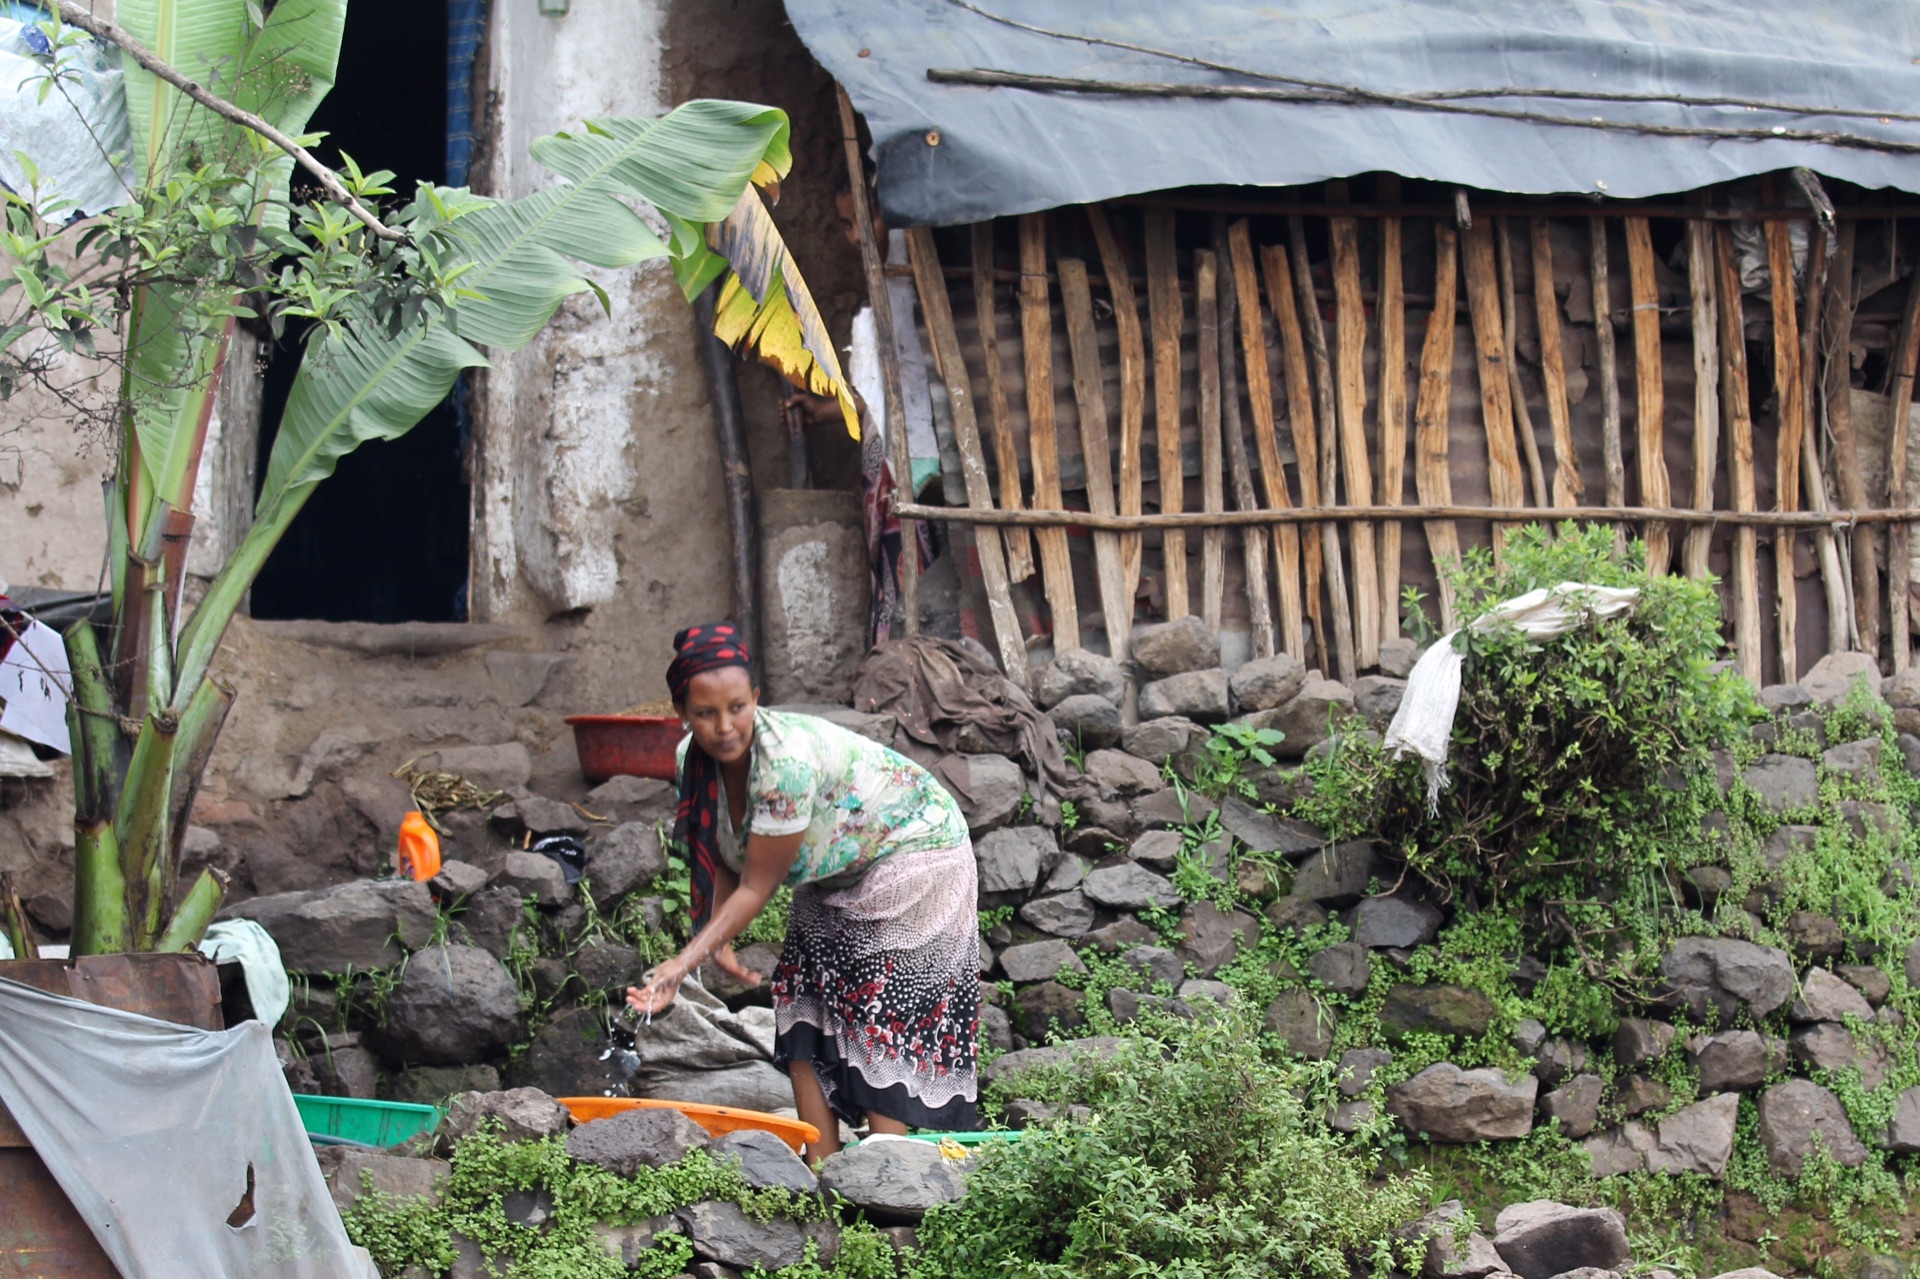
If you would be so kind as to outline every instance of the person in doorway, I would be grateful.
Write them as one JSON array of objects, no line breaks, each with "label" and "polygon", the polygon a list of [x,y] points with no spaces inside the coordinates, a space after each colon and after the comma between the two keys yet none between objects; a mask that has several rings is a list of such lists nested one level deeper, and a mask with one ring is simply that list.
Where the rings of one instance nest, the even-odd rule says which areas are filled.
[{"label": "person in doorway", "polygon": [[924,769],[893,751],[823,719],[761,709],[748,651],[731,623],[719,622],[682,630],[667,678],[672,701],[691,733],[682,743],[675,833],[691,859],[693,938],[683,950],[626,993],[629,1006],[646,1015],[667,1007],[682,982],[707,958],[733,977],[759,981],[732,952],[731,941],[758,915],[782,882],[794,887],[786,941],[770,986],[776,1017],[776,1063],[789,1074],[799,1116],[822,1132],[807,1153],[819,1158],[839,1150],[839,1119],[879,1134],[903,1135],[909,1127],[962,1131],[976,1125],[979,937],[975,861],[965,820],[952,796]]}]

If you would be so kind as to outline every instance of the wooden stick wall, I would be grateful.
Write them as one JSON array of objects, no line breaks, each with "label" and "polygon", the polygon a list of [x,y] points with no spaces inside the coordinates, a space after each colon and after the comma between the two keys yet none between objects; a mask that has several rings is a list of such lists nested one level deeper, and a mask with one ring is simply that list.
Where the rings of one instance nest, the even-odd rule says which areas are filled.
[{"label": "wooden stick wall", "polygon": [[[1908,665],[1908,525],[1848,522],[1823,512],[1906,508],[1908,426],[1920,346],[1920,283],[1899,282],[1892,314],[1859,253],[1863,235],[1890,261],[1901,242],[1897,228],[1843,215],[1832,248],[1810,220],[1653,216],[1476,216],[1469,223],[1405,215],[1392,182],[1366,207],[1329,183],[1327,216],[1182,213],[1163,205],[1058,210],[958,233],[912,233],[914,279],[961,456],[966,508],[947,515],[972,527],[995,648],[1008,660],[1044,602],[1056,646],[1082,644],[1094,628],[1124,658],[1134,625],[1192,614],[1246,633],[1252,657],[1285,651],[1346,681],[1378,665],[1381,641],[1400,636],[1403,583],[1424,592],[1430,621],[1445,629],[1460,621],[1442,570],[1476,542],[1501,552],[1515,512],[1538,510],[1543,521],[1633,510],[1651,570],[1719,578],[1738,670],[1756,680],[1793,679],[1810,653],[1888,644],[1893,669]],[[1885,390],[1886,426],[1865,432],[1855,413],[1863,368],[1869,394]],[[1803,636],[1807,609],[1826,621]]]}]

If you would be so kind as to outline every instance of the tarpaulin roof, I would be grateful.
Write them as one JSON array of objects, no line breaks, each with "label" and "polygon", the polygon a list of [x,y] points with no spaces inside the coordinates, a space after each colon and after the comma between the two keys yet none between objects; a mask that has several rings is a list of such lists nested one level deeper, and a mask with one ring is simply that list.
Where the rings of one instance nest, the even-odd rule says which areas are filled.
[{"label": "tarpaulin roof", "polygon": [[[1920,191],[1920,11],[1911,0],[1460,0],[1341,0],[1285,5],[1214,0],[785,0],[799,37],[847,90],[872,129],[882,209],[902,223],[943,225],[1157,190],[1216,184],[1287,186],[1377,170],[1499,191],[1647,197],[1801,165],[1864,186]],[[1461,90],[1535,90],[1453,97]]]}]

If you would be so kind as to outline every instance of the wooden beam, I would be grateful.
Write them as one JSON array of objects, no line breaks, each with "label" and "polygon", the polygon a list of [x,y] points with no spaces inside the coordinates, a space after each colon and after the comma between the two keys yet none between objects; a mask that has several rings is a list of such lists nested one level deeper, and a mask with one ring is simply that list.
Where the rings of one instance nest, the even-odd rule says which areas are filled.
[{"label": "wooden beam", "polygon": [[[1017,444],[1009,417],[1000,344],[1001,330],[995,287],[993,222],[974,223],[971,232],[973,294],[987,389],[988,418],[999,478],[1000,505],[1005,509],[1021,509],[1025,506]],[[1031,535],[1025,528],[1008,529],[1005,546],[1010,581],[1019,582],[1031,577],[1035,570]]]},{"label": "wooden beam", "polygon": [[[952,315],[950,298],[930,229],[914,228],[907,231],[908,245],[922,312],[930,337],[936,369],[945,387],[970,508],[993,509],[993,497],[980,440],[969,372],[965,364]],[[997,651],[1005,674],[1022,688],[1027,684],[1025,640],[1011,601],[1001,530],[984,526],[976,532],[975,546],[987,595]]]},{"label": "wooden beam", "polygon": [[[1215,295],[1217,299],[1213,348],[1218,361],[1220,403],[1227,461],[1233,484],[1236,505],[1244,512],[1261,509],[1254,493],[1239,404],[1239,380],[1234,351],[1235,328],[1238,322],[1238,296],[1230,282],[1219,276],[1216,263]],[[1242,544],[1249,606],[1251,651],[1255,658],[1271,657],[1277,650],[1268,583],[1267,534],[1257,527],[1242,529]],[[1228,245],[1224,217],[1214,219],[1215,259]],[[1277,525],[1273,530],[1275,537],[1282,531]]]},{"label": "wooden beam", "polygon": [[[1893,352],[1890,389],[1886,505],[1889,509],[1905,506],[1908,473],[1909,417],[1914,395],[1916,364],[1920,362],[1920,273],[1909,284],[1905,308]],[[1910,526],[1897,523],[1889,525],[1887,564],[1890,644],[1894,674],[1904,670],[1911,663],[1909,580]]]},{"label": "wooden beam", "polygon": [[[1053,387],[1051,314],[1046,278],[1046,231],[1044,214],[1027,214],[1020,218],[1021,316],[1034,507],[1056,509],[1062,505]],[[1076,595],[1065,531],[1057,527],[1040,526],[1037,536],[1043,581],[1052,619],[1056,651],[1080,646]]]},{"label": "wooden beam", "polygon": [[[1800,336],[1800,360],[1802,419],[1808,426],[1801,439],[1802,491],[1809,509],[1823,513],[1831,508],[1821,455],[1819,432],[1812,427],[1818,417],[1820,371],[1818,354],[1822,307],[1826,291],[1828,238],[1825,234],[1813,234],[1806,268]],[[1833,526],[1815,526],[1813,534],[1818,554],[1827,610],[1827,652],[1844,652],[1849,647],[1851,600]]]},{"label": "wooden beam", "polygon": [[[1854,267],[1857,223],[1840,226],[1837,247],[1829,268],[1823,323],[1825,365],[1822,384],[1833,453],[1834,480],[1842,505],[1858,509],[1866,504],[1851,410],[1851,380],[1850,339],[1856,305]],[[1858,649],[1878,657],[1877,569],[1874,564],[1870,537],[1848,537],[1851,552],[1853,617],[1850,629]]]},{"label": "wooden beam", "polygon": [[1576,508],[1585,492],[1572,436],[1559,303],[1556,291],[1549,221],[1543,218],[1533,218],[1530,227],[1536,320],[1539,334],[1544,394],[1553,438],[1555,463],[1552,484],[1552,503],[1557,508]]},{"label": "wooden beam", "polygon": [[[1272,384],[1259,302],[1259,275],[1247,222],[1240,219],[1227,231],[1234,302],[1246,371],[1245,377],[1266,505],[1276,510],[1293,506],[1278,445]],[[1294,526],[1274,526],[1274,545],[1278,587],[1279,649],[1299,658],[1305,649],[1299,532]]]},{"label": "wooden beam", "polygon": [[[1084,262],[1063,256],[1056,261],[1068,334],[1089,508],[1099,514],[1118,514],[1113,487],[1108,411],[1099,357],[1091,294]],[[1132,618],[1131,594],[1126,591],[1120,539],[1115,533],[1096,532],[1093,537],[1096,571],[1109,650],[1115,661],[1126,662],[1129,653]]]},{"label": "wooden beam", "polygon": [[[1287,251],[1283,246],[1263,246],[1261,253],[1267,296],[1279,333],[1288,411],[1288,429],[1293,442],[1303,506],[1320,505],[1318,449],[1310,377]],[[1333,661],[1322,597],[1324,566],[1323,537],[1338,537],[1334,528],[1306,525],[1301,532],[1304,587],[1304,610],[1312,628],[1317,659],[1324,667]],[[1345,615],[1344,582],[1334,591],[1336,617]]]},{"label": "wooden beam", "polygon": [[[1477,362],[1484,427],[1489,457],[1488,477],[1492,505],[1517,509],[1526,505],[1526,492],[1514,431],[1509,379],[1505,367],[1505,344],[1496,271],[1493,228],[1485,218],[1467,230],[1463,241],[1465,277]],[[1497,524],[1492,531],[1496,558],[1502,554],[1507,526]]]},{"label": "wooden beam", "polygon": [[[1670,483],[1664,455],[1664,381],[1657,292],[1649,220],[1643,217],[1624,218],[1628,256],[1632,322],[1635,344],[1636,409],[1636,458],[1640,505],[1666,508],[1670,503]],[[1671,558],[1668,530],[1652,524],[1643,531],[1649,575],[1666,574]]]},{"label": "wooden beam", "polygon": [[[1313,286],[1302,217],[1289,217],[1289,251],[1299,324],[1312,363],[1317,420],[1318,493],[1322,501],[1330,503],[1338,501],[1338,461],[1340,448],[1331,359]],[[1349,685],[1357,678],[1355,604],[1347,584],[1338,529],[1330,525],[1322,535],[1322,559],[1333,608],[1333,658],[1340,681]]]},{"label": "wooden beam", "polygon": [[[1380,471],[1377,496],[1382,505],[1399,505],[1404,499],[1408,417],[1406,326],[1402,250],[1402,222],[1390,217],[1380,222],[1380,264],[1377,308],[1380,337],[1378,411]],[[1397,522],[1383,523],[1379,535],[1380,626],[1382,638],[1399,638],[1402,526]]]},{"label": "wooden beam", "polygon": [[[1686,224],[1695,391],[1692,445],[1692,506],[1699,510],[1712,510],[1718,462],[1720,413],[1720,368],[1711,223],[1695,218]],[[1703,525],[1690,528],[1685,541],[1683,560],[1685,574],[1697,580],[1708,577],[1711,530]]]},{"label": "wooden beam", "polygon": [[[1210,514],[1224,510],[1221,364],[1218,307],[1218,268],[1215,253],[1205,249],[1195,251],[1196,361],[1202,509]],[[1210,526],[1202,536],[1202,577],[1200,617],[1217,633],[1220,626],[1224,595],[1225,529]],[[1253,630],[1265,630],[1271,642],[1271,621],[1264,611],[1252,620]],[[1257,591],[1264,605],[1265,582],[1255,583],[1249,578],[1249,603]]]},{"label": "wooden beam", "polygon": [[[1184,476],[1180,444],[1180,341],[1184,315],[1178,277],[1173,210],[1165,208],[1148,208],[1146,215],[1146,250],[1150,325],[1152,333],[1154,397],[1161,513],[1180,513],[1184,507]],[[1163,570],[1168,621],[1190,614],[1185,532],[1170,528],[1163,536]]]},{"label": "wooden beam", "polygon": [[[1449,425],[1452,370],[1455,344],[1458,259],[1457,234],[1447,222],[1435,223],[1436,262],[1434,300],[1420,356],[1420,377],[1415,409],[1416,488],[1421,504],[1445,508],[1452,504]],[[1458,628],[1458,610],[1450,575],[1460,562],[1458,531],[1450,521],[1427,521],[1425,530],[1436,570],[1442,633]]]},{"label": "wooden beam", "polygon": [[[1730,225],[1723,222],[1715,226],[1716,298],[1720,320],[1721,397],[1730,494],[1735,514],[1750,514],[1756,510],[1752,426],[1740,278]],[[1732,603],[1735,661],[1740,674],[1757,688],[1763,683],[1758,596],[1757,535],[1753,527],[1736,524],[1732,560]],[[1602,317],[1596,304],[1596,320]]]},{"label": "wooden beam", "polygon": [[[1103,269],[1114,309],[1120,362],[1121,417],[1117,503],[1120,514],[1139,514],[1143,509],[1143,460],[1147,362],[1142,328],[1129,266],[1114,237],[1103,207],[1089,204],[1086,209],[1101,256]],[[1132,601],[1137,593],[1142,567],[1144,538],[1136,533],[1122,537],[1122,562],[1127,600]]]},{"label": "wooden beam", "polygon": [[[1792,253],[1786,223],[1773,220],[1764,225],[1771,276],[1770,300],[1772,316],[1773,372],[1777,410],[1776,507],[1783,512],[1799,509],[1800,447],[1805,428],[1799,366],[1799,336],[1794,294]],[[1797,582],[1795,570],[1795,534],[1791,528],[1782,528],[1775,535],[1776,603],[1777,640],[1781,682],[1792,683],[1797,677]]]},{"label": "wooden beam", "polygon": [[1494,222],[1496,239],[1507,376],[1516,429],[1529,478],[1534,505],[1542,508],[1549,506],[1550,499],[1530,410],[1519,374],[1518,337],[1518,315],[1510,234],[1507,219],[1501,218]]},{"label": "wooden beam", "polygon": [[[1621,421],[1615,336],[1612,326],[1606,217],[1596,216],[1589,219],[1591,249],[1590,273],[1602,415],[1602,443],[1606,502],[1610,507],[1625,503],[1625,476],[1621,436]],[[1624,549],[1625,541],[1624,530],[1616,530],[1616,547]]]},{"label": "wooden beam", "polygon": [[[1496,522],[1515,524],[1551,522],[1554,512],[1531,507],[1482,507],[1426,504],[1394,506],[1377,505],[1231,511],[1218,513],[1146,514],[1128,517],[1062,509],[1013,511],[902,505],[903,514],[912,518],[936,518],[961,523],[1124,531],[1139,529],[1242,527],[1329,522],[1425,521]],[[1920,508],[1779,512],[1698,511],[1691,508],[1581,507],[1579,520],[1620,524],[1652,521],[1690,525],[1724,526],[1737,529],[1873,526],[1920,521]]]},{"label": "wooden beam", "polygon": [[[1374,499],[1365,417],[1367,395],[1364,366],[1366,319],[1360,284],[1357,223],[1354,219],[1330,218],[1336,325],[1335,365],[1341,470],[1345,478],[1345,494],[1349,505],[1365,505]],[[1376,528],[1364,522],[1350,525],[1354,572],[1353,581],[1355,657],[1358,669],[1377,667],[1381,622]]]}]

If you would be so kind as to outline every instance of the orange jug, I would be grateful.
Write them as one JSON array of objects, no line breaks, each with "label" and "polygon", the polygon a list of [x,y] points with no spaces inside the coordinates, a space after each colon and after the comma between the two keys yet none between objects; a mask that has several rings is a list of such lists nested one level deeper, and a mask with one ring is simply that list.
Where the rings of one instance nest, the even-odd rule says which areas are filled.
[{"label": "orange jug", "polygon": [[399,875],[419,881],[429,881],[440,872],[442,861],[438,837],[421,812],[413,811],[406,814],[400,827],[396,862]]}]

